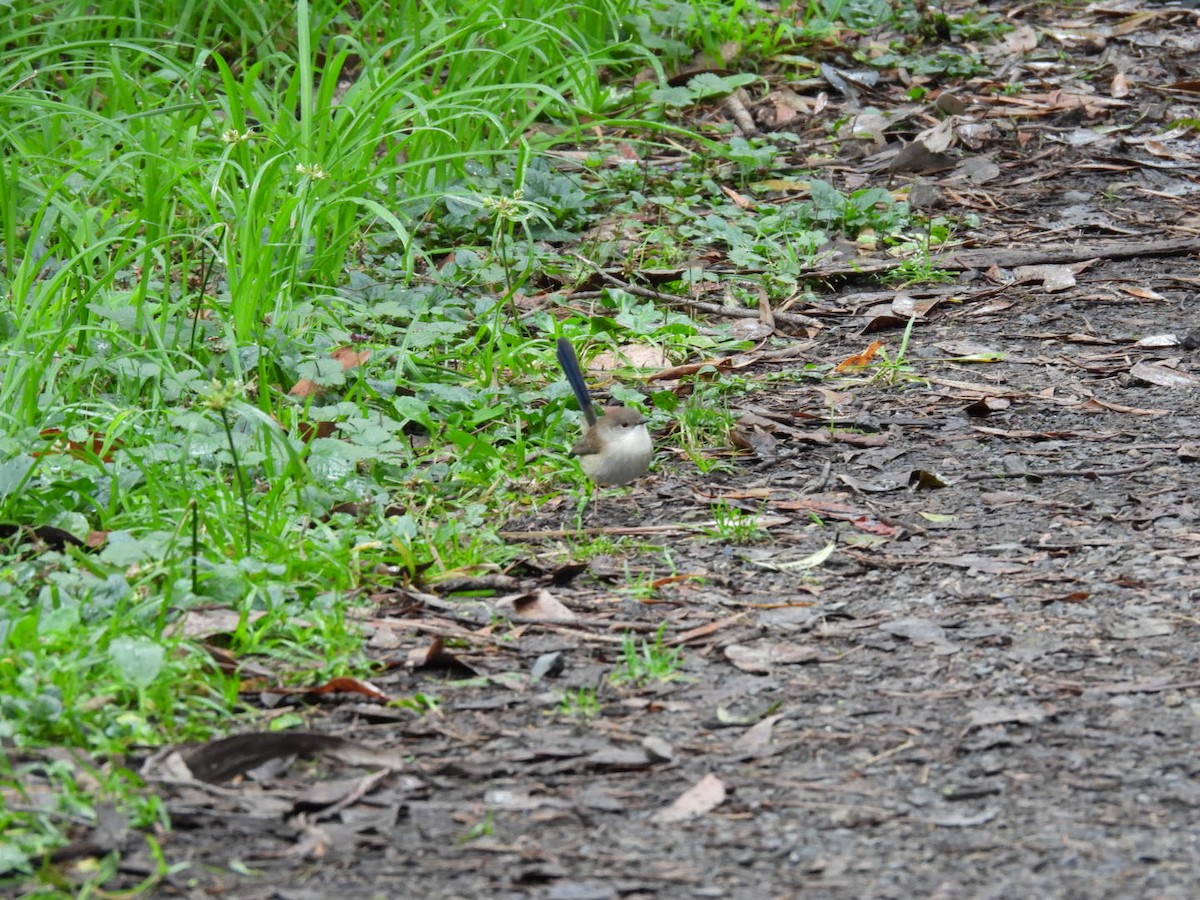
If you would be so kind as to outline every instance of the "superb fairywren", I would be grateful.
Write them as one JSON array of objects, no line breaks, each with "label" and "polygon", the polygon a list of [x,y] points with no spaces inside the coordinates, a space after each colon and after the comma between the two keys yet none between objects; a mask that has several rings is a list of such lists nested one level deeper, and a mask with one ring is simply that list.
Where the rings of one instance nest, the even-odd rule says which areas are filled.
[{"label": "superb fairywren", "polygon": [[557,342],[557,358],[574,393],[585,419],[582,436],[572,449],[572,455],[579,457],[581,466],[585,473],[600,486],[626,485],[647,472],[654,451],[644,416],[632,407],[608,406],[600,416],[596,412],[573,346],[566,338],[559,338]]}]

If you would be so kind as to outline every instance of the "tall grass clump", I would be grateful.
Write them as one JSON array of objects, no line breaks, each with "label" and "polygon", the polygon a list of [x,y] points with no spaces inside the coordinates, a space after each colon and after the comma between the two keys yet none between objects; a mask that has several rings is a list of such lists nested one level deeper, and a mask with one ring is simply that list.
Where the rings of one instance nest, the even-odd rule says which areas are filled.
[{"label": "tall grass clump", "polygon": [[[387,563],[407,578],[436,560],[445,568],[482,558],[470,528],[486,534],[484,513],[466,501],[453,529],[436,503],[463,458],[485,473],[481,482],[459,482],[461,498],[489,491],[512,471],[479,430],[499,424],[508,441],[522,441],[519,414],[497,424],[497,377],[442,358],[448,347],[481,340],[498,372],[520,356],[525,339],[498,344],[494,320],[507,306],[465,300],[434,284],[425,234],[452,202],[492,211],[476,185],[502,171],[516,213],[494,213],[495,238],[506,250],[541,210],[515,199],[533,158],[528,134],[570,132],[601,115],[610,95],[600,68],[633,52],[617,40],[630,0],[537,4],[529,0],[382,2],[367,5],[175,0],[95,3],[67,1],[14,5],[0,39],[0,540],[0,651],[34,654],[17,666],[0,665],[0,694],[26,697],[28,709],[61,711],[27,721],[27,738],[104,739],[80,723],[107,716],[109,708],[81,698],[100,680],[129,678],[128,654],[109,650],[119,636],[168,646],[181,609],[201,598],[273,617],[237,636],[247,642],[291,640],[297,615],[340,646],[340,592],[359,584],[364,569]],[[194,656],[134,655],[154,659],[126,699],[165,733],[179,733],[191,706],[150,688],[174,670],[205,668]],[[351,500],[367,511],[343,530],[327,524]],[[336,348],[365,341],[368,349],[349,363],[330,358]],[[220,710],[226,690],[217,679],[208,699]],[[45,544],[48,526],[71,539]],[[494,392],[482,400],[462,383]],[[75,654],[62,646],[87,635]],[[416,471],[422,452],[432,468]]]}]

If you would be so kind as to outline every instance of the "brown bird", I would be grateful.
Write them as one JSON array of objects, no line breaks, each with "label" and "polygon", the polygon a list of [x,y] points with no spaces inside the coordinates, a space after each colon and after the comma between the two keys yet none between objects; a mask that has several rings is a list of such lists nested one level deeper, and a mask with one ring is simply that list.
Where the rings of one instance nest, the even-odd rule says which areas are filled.
[{"label": "brown bird", "polygon": [[653,447],[644,416],[637,409],[621,406],[607,406],[601,415],[597,414],[573,347],[567,339],[559,338],[557,342],[557,357],[585,418],[583,434],[572,449],[572,455],[579,457],[582,470],[599,486],[625,485],[644,475],[648,470],[653,454]]}]

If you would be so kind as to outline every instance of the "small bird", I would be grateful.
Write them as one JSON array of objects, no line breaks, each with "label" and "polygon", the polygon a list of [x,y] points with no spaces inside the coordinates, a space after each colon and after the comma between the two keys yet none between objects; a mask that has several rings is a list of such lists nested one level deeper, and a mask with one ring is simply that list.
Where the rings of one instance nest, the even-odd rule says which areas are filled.
[{"label": "small bird", "polygon": [[572,449],[572,455],[579,457],[582,469],[599,486],[627,485],[647,472],[653,453],[653,447],[644,416],[632,407],[607,406],[602,415],[597,415],[573,346],[566,338],[559,338],[557,342],[557,358],[574,393],[585,418],[582,436]]}]

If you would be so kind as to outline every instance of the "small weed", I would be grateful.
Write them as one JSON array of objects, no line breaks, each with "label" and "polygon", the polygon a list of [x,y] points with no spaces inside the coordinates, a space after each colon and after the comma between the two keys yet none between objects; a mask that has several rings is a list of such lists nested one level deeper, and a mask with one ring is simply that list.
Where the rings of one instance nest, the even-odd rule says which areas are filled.
[{"label": "small weed", "polygon": [[661,548],[651,543],[636,540],[627,536],[616,536],[600,533],[589,537],[571,545],[569,554],[576,558],[587,560],[602,556],[608,556],[616,558],[627,558],[638,554],[658,552]]},{"label": "small weed", "polygon": [[665,622],[658,628],[654,642],[638,640],[631,634],[625,634],[622,643],[622,661],[609,677],[614,684],[627,683],[638,685],[656,681],[669,681],[678,678],[682,659],[682,650],[671,648],[664,646]]},{"label": "small weed", "polygon": [[465,844],[483,837],[490,837],[494,835],[495,831],[493,811],[489,809],[484,814],[483,818],[479,821],[470,826],[467,830],[459,839],[459,844]]},{"label": "small weed", "polygon": [[907,358],[907,351],[916,317],[912,316],[904,329],[899,347],[894,356],[889,354],[885,348],[879,351],[878,358],[871,366],[872,373],[871,382],[893,386],[904,382],[921,380],[914,374]]},{"label": "small weed", "polygon": [[[676,419],[681,443],[691,461],[703,475],[723,467],[728,468],[729,463],[711,455],[714,448],[727,446],[729,432],[736,420],[720,395],[724,389],[715,383],[697,384],[694,393],[681,408]],[[697,376],[703,376],[704,369]]]},{"label": "small weed", "polygon": [[400,708],[409,709],[422,715],[426,714],[441,715],[440,702],[435,696],[418,693],[407,698],[403,698],[393,701],[389,705]]},{"label": "small weed", "polygon": [[899,287],[904,287],[921,284],[954,282],[958,277],[955,272],[938,268],[934,265],[930,256],[926,253],[905,260],[891,270],[887,275],[886,281]]},{"label": "small weed", "polygon": [[765,539],[770,535],[761,525],[759,516],[753,513],[749,513],[730,505],[723,500],[710,507],[713,517],[713,526],[704,530],[704,534],[712,538],[735,544],[745,544],[754,543]]},{"label": "small weed", "polygon": [[584,719],[589,719],[599,714],[601,707],[594,688],[588,687],[581,687],[574,690],[566,692],[560,701],[558,710],[561,715]]},{"label": "small weed", "polygon": [[945,245],[951,238],[951,226],[943,217],[927,223],[924,233],[915,239],[900,243],[897,249],[911,254],[888,273],[885,280],[889,283],[902,287],[916,284],[952,282],[958,277],[954,272],[937,268],[933,260],[932,247]]},{"label": "small weed", "polygon": [[639,602],[649,602],[654,598],[656,591],[655,585],[657,578],[652,571],[633,573],[626,565],[625,577],[626,583],[619,593],[633,600]]}]

